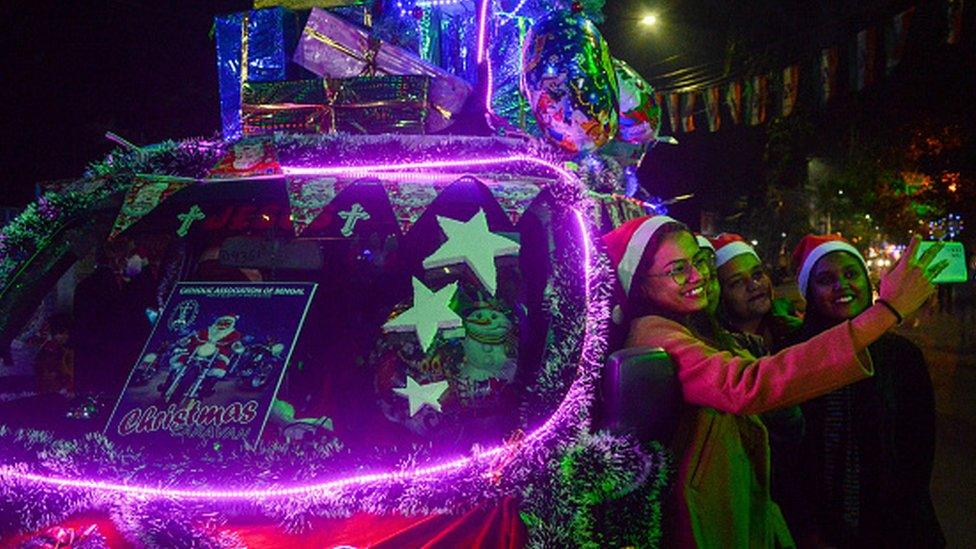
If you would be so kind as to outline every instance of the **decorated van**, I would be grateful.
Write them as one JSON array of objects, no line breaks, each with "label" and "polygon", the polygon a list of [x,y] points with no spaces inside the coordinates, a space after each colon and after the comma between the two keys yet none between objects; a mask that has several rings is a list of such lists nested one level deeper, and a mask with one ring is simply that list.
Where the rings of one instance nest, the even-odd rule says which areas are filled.
[{"label": "decorated van", "polygon": [[[357,8],[298,10],[265,7],[215,21],[224,135],[139,146],[126,142],[76,180],[51,187],[1,231],[0,242],[0,343],[7,383],[0,393],[0,544],[4,547],[348,547],[654,546],[659,542],[669,458],[658,442],[609,424],[604,390],[611,272],[597,240],[601,232],[655,208],[635,197],[634,171],[659,122],[649,86],[621,113],[617,73],[593,24],[576,12],[548,14],[532,32],[562,41],[570,50],[528,50],[524,92],[498,64],[495,84],[483,78],[525,37],[496,12],[460,2],[426,7],[447,22],[458,16],[480,24],[486,60],[464,69],[458,58],[437,64],[379,42],[355,18]],[[548,80],[554,58],[572,73],[578,52],[599,62],[587,79]],[[451,124],[469,110],[484,110],[494,131],[472,135]],[[524,93],[523,112],[505,111],[497,101]],[[592,93],[587,100],[563,92],[580,84]],[[619,81],[644,82],[628,66]],[[294,80],[294,63],[309,72]]]}]

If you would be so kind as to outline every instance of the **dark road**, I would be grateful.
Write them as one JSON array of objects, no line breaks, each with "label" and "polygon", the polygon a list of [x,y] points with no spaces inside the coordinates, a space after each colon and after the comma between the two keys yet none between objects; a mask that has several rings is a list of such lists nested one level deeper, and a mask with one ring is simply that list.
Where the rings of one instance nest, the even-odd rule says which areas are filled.
[{"label": "dark road", "polygon": [[976,311],[969,311],[967,319],[961,310],[952,314],[934,311],[934,307],[919,317],[917,326],[902,327],[901,333],[916,342],[922,349],[928,361],[935,391],[937,414],[937,443],[932,485],[933,498],[949,547],[976,547],[976,470],[976,318]]}]

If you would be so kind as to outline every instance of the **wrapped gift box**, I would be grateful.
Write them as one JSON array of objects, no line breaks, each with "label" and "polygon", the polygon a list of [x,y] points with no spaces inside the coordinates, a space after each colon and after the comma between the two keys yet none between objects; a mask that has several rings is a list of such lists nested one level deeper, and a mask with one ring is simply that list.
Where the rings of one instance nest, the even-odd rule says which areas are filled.
[{"label": "wrapped gift box", "polygon": [[426,76],[383,76],[350,78],[259,83],[247,82],[242,89],[242,125],[245,136],[280,131],[328,133],[340,132],[355,133],[403,133],[416,134],[423,133],[427,114],[428,89],[431,79]]},{"label": "wrapped gift box", "polygon": [[472,89],[464,80],[426,62],[409,52],[373,38],[363,29],[321,9],[313,9],[301,35],[293,58],[296,63],[316,74],[325,77],[348,77],[382,75],[420,75],[430,77],[429,103],[430,109],[426,124],[427,130],[432,132],[442,130],[451,124],[453,116],[460,111]]},{"label": "wrapped gift box", "polygon": [[282,7],[275,7],[215,17],[215,31],[223,136],[228,139],[241,136],[241,91],[243,82],[265,82],[282,81],[298,76],[296,67],[289,68],[290,59],[300,31],[300,24],[296,13]]},{"label": "wrapped gift box", "polygon": [[477,11],[473,2],[465,0],[454,4],[449,4],[439,9],[442,13],[436,18],[439,47],[438,56],[436,64],[450,73],[460,77],[475,86],[478,78],[477,53],[477,48],[473,46],[477,40],[478,27]]}]

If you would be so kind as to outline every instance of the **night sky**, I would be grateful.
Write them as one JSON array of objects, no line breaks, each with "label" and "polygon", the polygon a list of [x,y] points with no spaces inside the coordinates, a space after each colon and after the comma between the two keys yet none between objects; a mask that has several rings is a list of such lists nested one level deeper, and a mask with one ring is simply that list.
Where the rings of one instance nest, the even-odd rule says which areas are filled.
[{"label": "night sky", "polygon": [[103,135],[110,130],[139,145],[175,138],[211,135],[220,128],[214,46],[209,34],[214,14],[246,10],[250,1],[152,1],[136,0],[67,2],[38,0],[27,2],[2,2],[0,21],[4,72],[2,92],[4,139],[0,160],[5,180],[0,204],[21,205],[32,196],[36,181],[79,177],[87,164],[102,158],[114,147]]},{"label": "night sky", "polygon": [[[0,161],[4,178],[0,205],[21,206],[32,198],[36,181],[78,177],[88,163],[101,158],[114,147],[103,135],[110,130],[139,145],[174,138],[213,135],[219,128],[214,43],[209,35],[214,15],[248,9],[248,1],[198,1],[188,2],[135,0],[63,2],[40,0],[1,3],[0,13],[0,50],[3,56],[2,97],[3,143]],[[864,21],[897,11],[906,2],[734,2],[711,0],[655,3],[664,24],[654,32],[638,27],[637,19],[651,2],[607,0],[607,20],[601,27],[615,56],[624,58],[660,88],[691,81],[718,81],[726,68],[739,72],[758,62],[778,69],[792,59],[801,59],[831,41],[851,36]],[[764,129],[727,126],[718,134],[709,134],[702,119],[697,133],[679,136],[680,146],[660,145],[648,155],[641,178],[652,194],[667,197],[694,191],[696,198],[672,210],[695,225],[698,209],[728,200],[730,193],[741,193],[763,177]],[[962,99],[973,89],[972,53],[962,54],[930,46],[915,48],[903,64],[909,65],[860,98],[847,99],[827,112],[809,112],[826,142],[832,140],[836,125],[858,116],[871,120],[926,108],[972,118],[971,100]],[[927,14],[922,5],[913,32],[937,33],[936,13]]]}]

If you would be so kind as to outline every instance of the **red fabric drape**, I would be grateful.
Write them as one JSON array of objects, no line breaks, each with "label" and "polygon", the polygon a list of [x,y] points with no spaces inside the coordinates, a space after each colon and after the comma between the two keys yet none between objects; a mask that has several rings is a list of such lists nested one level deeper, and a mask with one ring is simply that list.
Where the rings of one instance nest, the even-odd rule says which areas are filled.
[{"label": "red fabric drape", "polygon": [[349,518],[329,519],[313,519],[311,531],[300,535],[286,534],[275,526],[248,523],[228,524],[227,529],[236,533],[243,542],[250,547],[284,548],[301,546],[312,547],[330,547],[342,545],[380,549],[398,549],[406,547],[430,549],[443,549],[461,547],[492,549],[513,549],[525,546],[527,536],[526,529],[519,516],[517,503],[510,497],[497,502],[490,502],[474,508],[461,515],[437,515],[415,516],[357,514]]},{"label": "red fabric drape", "polygon": [[[103,512],[87,512],[75,515],[55,526],[80,533],[84,531],[93,524],[97,525],[97,530],[112,549],[129,549],[133,547],[123,537],[107,514]],[[32,533],[14,536],[7,538],[0,534],[0,549],[13,549],[47,532],[51,527]]]},{"label": "red fabric drape", "polygon": [[[274,548],[317,547],[329,548],[344,545],[360,548],[391,549],[405,548],[444,549],[460,547],[491,549],[514,549],[524,547],[527,539],[526,529],[519,516],[517,503],[513,498],[507,497],[499,501],[485,503],[460,515],[436,515],[415,516],[358,514],[347,518],[313,519],[311,530],[301,534],[289,534],[264,518],[243,518],[233,520],[223,527],[224,531],[235,534],[248,547]],[[112,549],[132,547],[121,536],[104,513],[86,513],[65,521],[61,526],[83,529],[95,522]],[[8,540],[1,547],[15,547],[34,536],[27,535]]]}]

